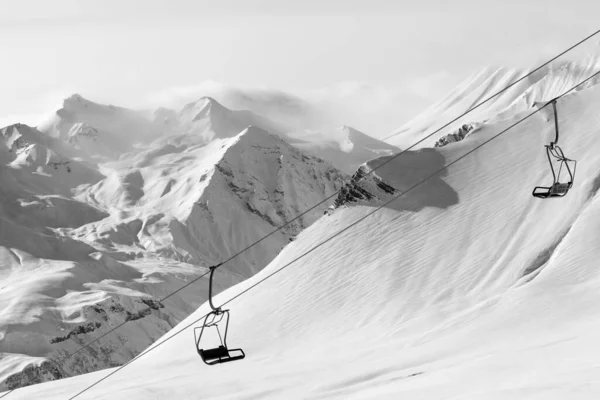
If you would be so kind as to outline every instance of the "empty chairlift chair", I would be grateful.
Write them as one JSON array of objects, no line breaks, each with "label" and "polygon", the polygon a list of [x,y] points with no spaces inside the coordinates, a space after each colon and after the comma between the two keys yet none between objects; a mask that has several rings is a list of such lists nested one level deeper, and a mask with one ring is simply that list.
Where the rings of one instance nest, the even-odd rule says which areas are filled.
[{"label": "empty chairlift chair", "polygon": [[[566,158],[561,148],[557,145],[559,137],[559,131],[556,106],[556,99],[552,100],[555,125],[555,141],[545,146],[549,163],[553,177],[553,183],[549,186],[541,186],[535,187],[532,193],[534,197],[539,198],[561,197],[565,196],[573,185],[576,167],[576,161]],[[568,173],[569,179],[567,182],[561,182],[560,180],[563,169]],[[555,171],[553,160],[560,162],[560,166],[557,174]],[[571,169],[570,163],[572,163],[574,169]]]},{"label": "empty chairlift chair", "polygon": [[[201,327],[194,328],[194,336],[196,348],[198,353],[206,364],[213,365],[238,360],[245,358],[245,352],[241,349],[228,349],[226,341],[229,321],[229,310],[222,310],[221,307],[214,307],[212,300],[212,287],[214,271],[218,266],[211,267],[209,289],[209,304],[212,310],[205,318]],[[217,334],[219,345],[206,348],[204,347],[203,339],[208,330],[213,330]],[[199,334],[196,333],[199,329]]]}]

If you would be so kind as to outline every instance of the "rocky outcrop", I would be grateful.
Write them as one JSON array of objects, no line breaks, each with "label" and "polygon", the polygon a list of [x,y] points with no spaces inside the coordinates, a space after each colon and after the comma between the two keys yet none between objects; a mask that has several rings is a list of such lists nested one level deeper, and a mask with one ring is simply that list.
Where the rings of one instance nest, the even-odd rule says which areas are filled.
[{"label": "rocky outcrop", "polygon": [[471,132],[475,129],[474,124],[465,124],[454,132],[440,138],[434,145],[434,147],[442,147],[454,142],[457,142],[462,140]]},{"label": "rocky outcrop", "polygon": [[68,334],[64,336],[56,337],[50,340],[51,344],[59,343],[69,339],[73,336],[78,335],[89,333],[94,331],[103,325],[99,322],[88,322],[88,323],[77,326],[75,329],[71,330]]},{"label": "rocky outcrop", "polygon": [[397,189],[387,183],[373,172],[369,174],[370,168],[364,163],[356,172],[351,179],[340,191],[335,201],[333,206],[330,210],[352,203],[357,203],[361,201],[383,200],[387,197],[396,193]]},{"label": "rocky outcrop", "polygon": [[[49,343],[56,347],[40,365],[30,364],[21,371],[9,376],[4,382],[0,382],[0,388],[5,387],[11,390],[17,388],[76,375],[95,371],[104,368],[116,366],[134,357],[146,347],[131,343],[132,339],[123,339],[116,331],[112,338],[108,336],[101,341],[88,344],[98,337],[124,322],[139,320],[150,316],[153,310],[159,310],[165,307],[160,301],[148,298],[135,298],[125,302],[126,306],[114,298],[110,298],[102,302],[83,308],[83,314],[88,322],[76,326],[65,335],[50,338]],[[166,315],[159,312],[154,316],[163,321],[161,325],[167,322],[166,326],[160,327],[153,320],[148,321],[148,326],[154,325],[155,336],[153,340],[157,339],[169,330],[175,323]],[[124,340],[129,344],[126,352],[122,347]],[[84,351],[75,351],[85,346]],[[93,332],[98,332],[94,335],[89,335]]]},{"label": "rocky outcrop", "polygon": [[52,361],[44,361],[38,366],[31,364],[26,367],[21,371],[8,377],[4,383],[9,390],[13,390],[18,388],[32,385],[48,381],[57,380],[66,377],[65,373],[61,369],[57,364]]}]

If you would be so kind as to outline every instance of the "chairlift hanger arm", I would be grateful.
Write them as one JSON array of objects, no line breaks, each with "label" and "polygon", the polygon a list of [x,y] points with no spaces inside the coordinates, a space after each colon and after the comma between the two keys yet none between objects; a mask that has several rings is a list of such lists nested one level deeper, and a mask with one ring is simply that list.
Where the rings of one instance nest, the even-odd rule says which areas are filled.
[{"label": "chairlift hanger arm", "polygon": [[555,141],[551,142],[550,146],[553,147],[558,143],[559,137],[559,128],[557,114],[557,110],[556,103],[557,99],[556,98],[551,101],[553,108],[554,119],[555,125]]},{"label": "chairlift hanger arm", "polygon": [[210,267],[209,288],[209,298],[208,298],[211,309],[216,312],[220,312],[222,308],[218,307],[215,307],[212,301],[212,296],[213,280],[214,272],[217,268],[221,266],[223,264],[218,264],[218,265]]}]

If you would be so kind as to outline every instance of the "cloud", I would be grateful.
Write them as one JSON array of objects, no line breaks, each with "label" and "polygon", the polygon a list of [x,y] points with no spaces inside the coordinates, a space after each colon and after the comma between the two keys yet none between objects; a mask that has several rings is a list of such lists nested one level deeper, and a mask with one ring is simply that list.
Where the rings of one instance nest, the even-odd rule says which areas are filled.
[{"label": "cloud", "polygon": [[[388,84],[373,84],[360,81],[343,81],[319,88],[286,92],[260,87],[245,87],[229,85],[210,80],[193,85],[169,87],[152,94],[145,100],[148,107],[164,107],[179,109],[184,105],[203,96],[215,97],[227,106],[238,109],[247,109],[286,124],[304,118],[308,120],[317,116],[314,124],[309,123],[303,128],[320,129],[330,129],[342,125],[351,126],[375,137],[383,137],[423,110],[440,96],[448,93],[456,79],[447,71],[440,71],[429,75]],[[284,113],[288,118],[293,114],[298,114],[296,119],[284,118]]]},{"label": "cloud", "polygon": [[[0,127],[4,127],[13,124],[20,123],[35,127],[38,125],[62,107],[64,99],[76,92],[65,87],[65,88],[47,91],[36,96],[35,100],[28,103],[28,112],[24,113],[18,112],[6,112],[0,115]],[[85,93],[80,93],[85,96]]]},{"label": "cloud", "polygon": [[449,92],[460,83],[460,77],[443,70],[424,76],[420,77],[416,77],[409,82],[408,88],[412,94],[432,102],[438,100]]},{"label": "cloud", "polygon": [[22,114],[16,115],[16,114],[4,116],[0,116],[0,128],[4,127],[18,123],[26,124],[26,125],[35,127],[43,121],[47,117],[47,113],[41,113],[39,114]]},{"label": "cloud", "polygon": [[223,89],[224,85],[214,81],[205,81],[199,84],[183,86],[174,86],[165,88],[157,92],[150,94],[143,102],[149,107],[160,107],[179,108],[188,103],[208,94],[204,93],[214,93]]}]

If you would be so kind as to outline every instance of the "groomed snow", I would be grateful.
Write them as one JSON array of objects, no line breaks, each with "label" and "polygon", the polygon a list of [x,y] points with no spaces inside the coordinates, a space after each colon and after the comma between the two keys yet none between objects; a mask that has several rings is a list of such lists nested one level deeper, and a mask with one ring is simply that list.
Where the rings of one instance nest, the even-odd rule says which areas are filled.
[{"label": "groomed snow", "polygon": [[[431,183],[420,186],[392,207],[386,207],[229,304],[232,315],[228,345],[245,349],[247,359],[215,367],[205,366],[194,349],[192,328],[179,334],[83,394],[78,399],[160,399],[171,398],[250,399],[366,399],[397,398],[470,400],[511,399],[597,399],[600,395],[597,331],[600,327],[600,273],[598,267],[600,231],[600,142],[597,135],[600,128],[600,87],[594,87],[560,99],[561,146],[567,155],[580,161],[574,188],[565,198],[539,201],[530,195],[534,186],[549,183],[549,170],[543,145],[553,137],[553,126],[538,114],[452,166]],[[223,303],[373,210],[373,206],[345,206],[308,227],[261,272],[217,296],[216,303]],[[521,113],[487,125],[464,140],[447,147],[408,153],[412,168],[404,170],[402,156],[377,175],[397,186],[410,186],[426,174],[432,163],[447,164],[526,115]],[[111,371],[105,371],[24,388],[7,395],[6,399],[68,399]],[[208,311],[206,303],[160,340],[164,340]],[[437,201],[416,207],[416,201],[425,198]]]}]

